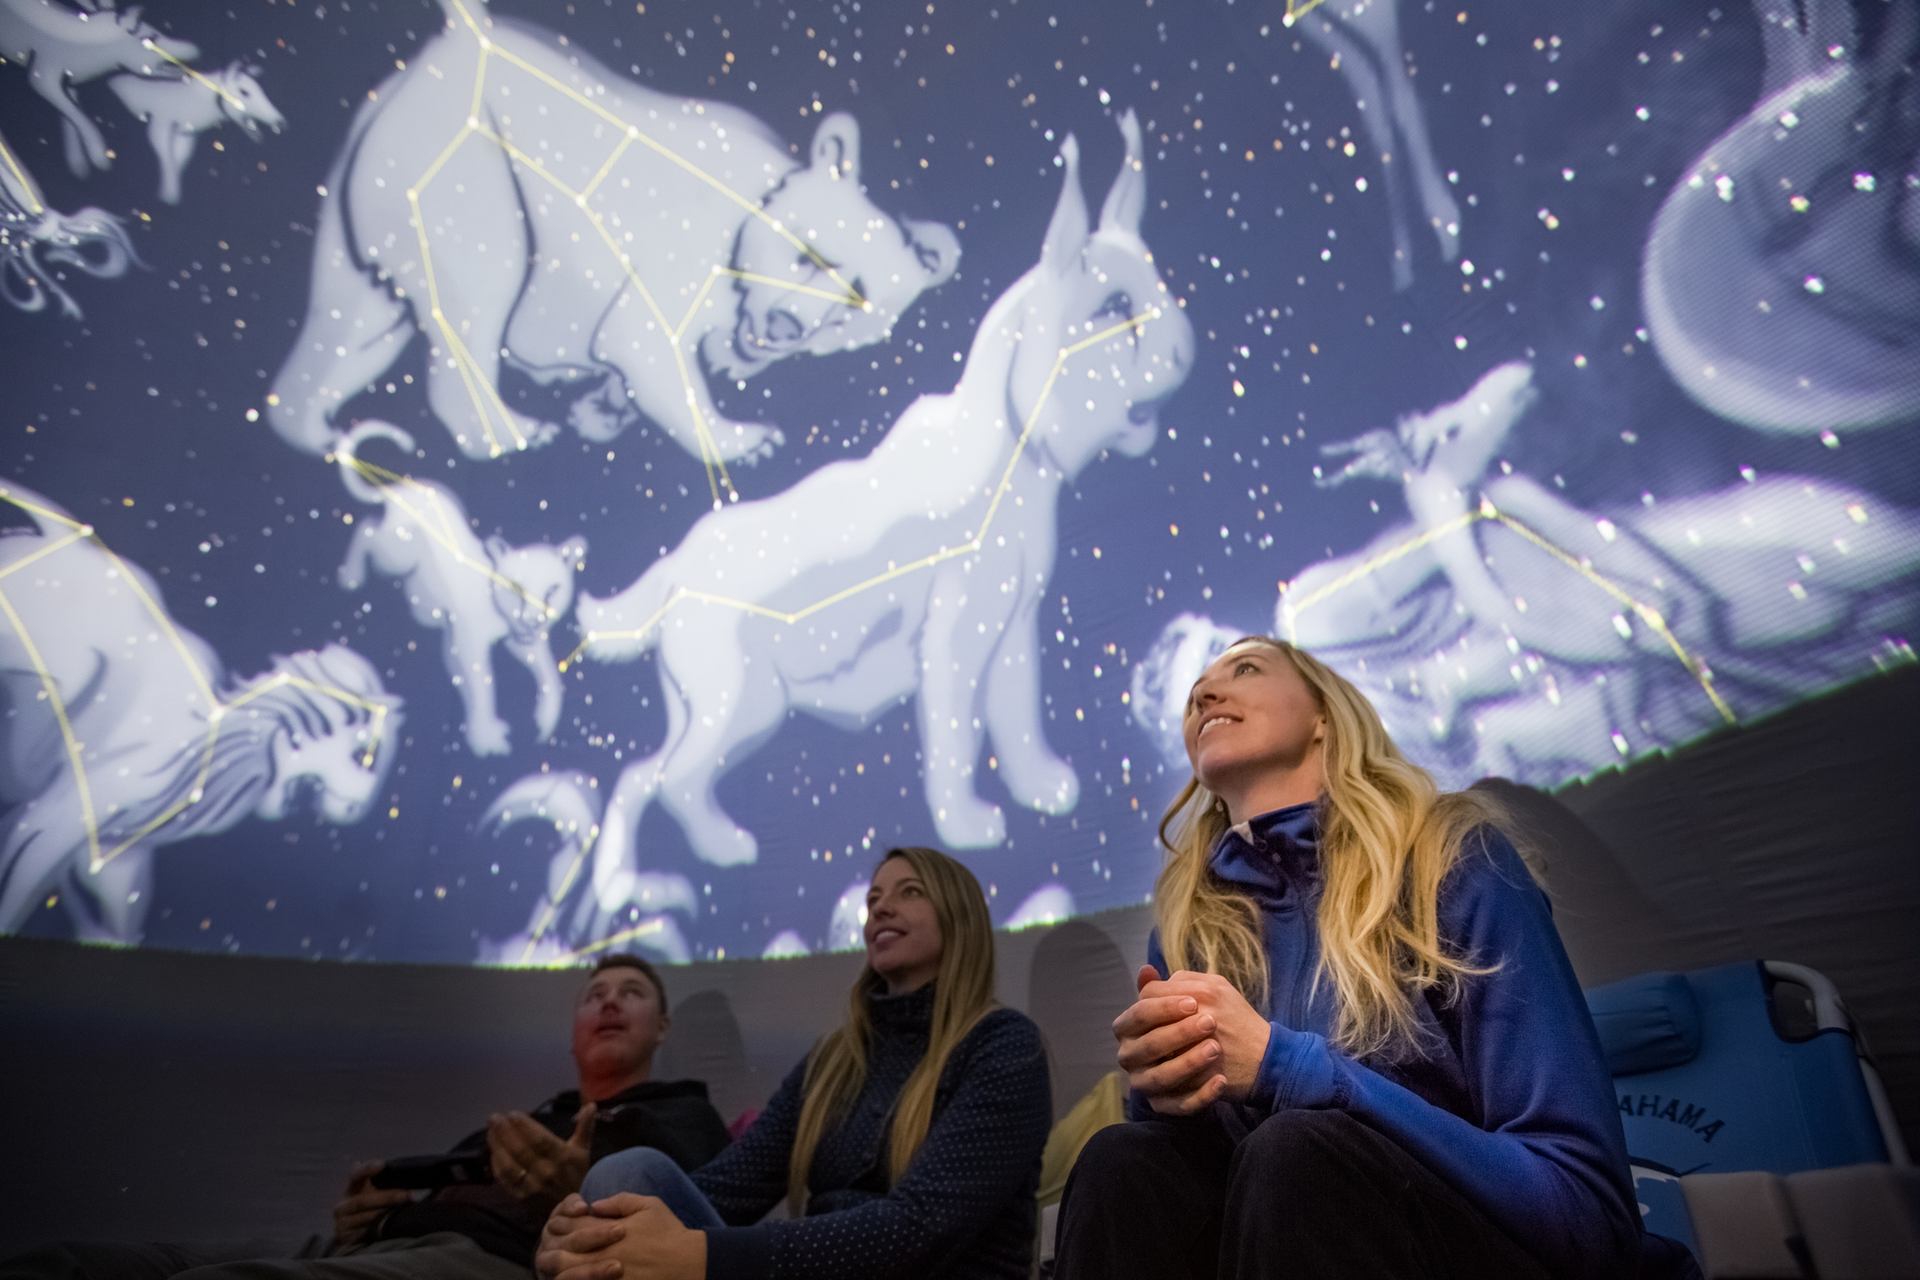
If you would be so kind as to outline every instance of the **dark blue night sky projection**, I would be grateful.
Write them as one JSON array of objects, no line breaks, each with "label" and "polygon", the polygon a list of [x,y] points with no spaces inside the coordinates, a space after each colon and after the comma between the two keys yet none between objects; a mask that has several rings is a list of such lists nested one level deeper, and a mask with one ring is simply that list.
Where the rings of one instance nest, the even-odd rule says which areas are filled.
[{"label": "dark blue night sky projection", "polygon": [[1879,0],[1727,3],[1032,3],[246,3],[113,9],[52,0],[0,0],[0,324],[9,388],[0,471],[0,930],[210,950],[402,961],[544,963],[615,945],[669,958],[801,954],[854,940],[858,886],[886,846],[934,842],[964,856],[1013,926],[1142,900],[1159,863],[1152,829],[1182,777],[1177,714],[1191,676],[1228,639],[1254,631],[1294,637],[1363,684],[1405,748],[1453,786],[1490,773],[1553,786],[1748,720],[1911,657],[1920,575],[1920,10]]}]

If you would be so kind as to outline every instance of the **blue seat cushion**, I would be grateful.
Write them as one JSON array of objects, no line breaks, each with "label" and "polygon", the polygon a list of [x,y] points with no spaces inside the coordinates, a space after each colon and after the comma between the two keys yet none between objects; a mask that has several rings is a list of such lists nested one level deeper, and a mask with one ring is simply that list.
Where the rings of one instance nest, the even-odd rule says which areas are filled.
[{"label": "blue seat cushion", "polygon": [[1656,972],[1636,976],[1587,991],[1586,998],[1597,1029],[1610,1072],[1617,1076],[1670,1068],[1693,1060],[1701,1050],[1701,1013],[1688,979],[1680,973]]}]

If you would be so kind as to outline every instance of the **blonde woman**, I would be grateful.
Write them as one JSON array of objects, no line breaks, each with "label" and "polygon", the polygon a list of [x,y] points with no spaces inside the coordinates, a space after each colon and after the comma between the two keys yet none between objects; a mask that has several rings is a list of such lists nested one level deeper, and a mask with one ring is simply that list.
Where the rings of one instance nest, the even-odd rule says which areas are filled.
[{"label": "blonde woman", "polygon": [[[535,1267],[546,1280],[796,1278],[924,1277],[932,1274],[1026,1280],[1035,1226],[1034,1194],[1050,1119],[1049,1080],[1039,1032],[1025,1014],[993,1005],[994,950],[985,898],[973,874],[954,859],[929,848],[900,848],[885,855],[867,892],[866,962],[851,992],[848,1017],[791,1072],[752,1127],[732,1147],[688,1178],[666,1157],[641,1148],[595,1164],[578,1195],[563,1201],[549,1219]],[[790,1220],[759,1221],[784,1196],[794,1213]]]},{"label": "blonde woman", "polygon": [[1156,886],[1157,927],[1135,1001],[1115,1022],[1119,1063],[1130,1075],[1129,1122],[1098,1133],[1077,1162],[1063,1204],[1055,1274],[1073,1280],[1101,1277],[1610,1277],[1642,1274],[1643,1239],[1611,1083],[1585,1004],[1538,887],[1478,794],[1445,794],[1397,751],[1365,696],[1324,664],[1280,641],[1252,637],[1232,644],[1195,682],[1183,718],[1193,776],[1161,824],[1169,858]]}]

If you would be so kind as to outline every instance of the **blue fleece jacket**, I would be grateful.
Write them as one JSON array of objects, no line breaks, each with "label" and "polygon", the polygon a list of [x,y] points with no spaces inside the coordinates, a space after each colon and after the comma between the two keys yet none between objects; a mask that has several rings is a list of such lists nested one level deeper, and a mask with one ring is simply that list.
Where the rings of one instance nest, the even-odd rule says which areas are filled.
[{"label": "blue fleece jacket", "polygon": [[[1584,998],[1551,920],[1548,903],[1507,838],[1486,827],[1476,833],[1440,890],[1441,939],[1456,954],[1500,966],[1492,974],[1467,980],[1457,1001],[1417,1000],[1414,1008],[1427,1042],[1426,1054],[1358,1060],[1330,1047],[1333,1009],[1328,982],[1313,983],[1319,957],[1317,910],[1321,886],[1316,805],[1304,804],[1269,813],[1223,836],[1209,859],[1213,875],[1259,904],[1269,959],[1271,1038],[1248,1104],[1259,1116],[1290,1108],[1341,1108],[1393,1140],[1452,1185],[1558,1277],[1630,1276],[1638,1268],[1642,1231],[1609,1073]],[[1164,975],[1167,971],[1157,935],[1150,942],[1149,962]],[[1134,1097],[1128,1107],[1136,1117],[1152,1114]]]}]

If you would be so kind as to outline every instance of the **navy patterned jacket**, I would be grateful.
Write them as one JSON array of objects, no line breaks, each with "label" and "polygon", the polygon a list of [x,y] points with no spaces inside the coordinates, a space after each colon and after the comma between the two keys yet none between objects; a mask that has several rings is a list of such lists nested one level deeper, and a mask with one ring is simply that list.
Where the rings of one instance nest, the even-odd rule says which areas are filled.
[{"label": "navy patterned jacket", "polygon": [[1051,1115],[1048,1069],[1039,1030],[1023,1013],[1002,1007],[988,1012],[955,1049],[942,1074],[927,1139],[897,1184],[886,1182],[886,1137],[895,1099],[927,1048],[933,1001],[932,985],[902,996],[869,996],[874,1031],[865,1086],[840,1122],[822,1135],[812,1163],[806,1216],[790,1220],[758,1221],[786,1192],[788,1165],[801,1105],[805,1062],[794,1067],[750,1130],[692,1178],[729,1226],[708,1232],[708,1276],[714,1280],[882,1278],[991,1277],[1025,1280],[1029,1273],[1035,1234],[1035,1192]]}]

